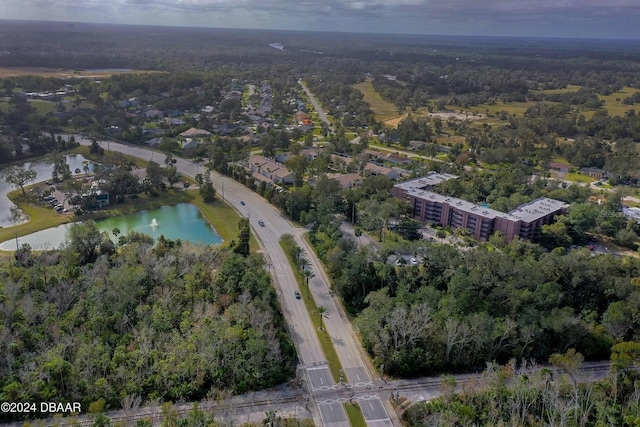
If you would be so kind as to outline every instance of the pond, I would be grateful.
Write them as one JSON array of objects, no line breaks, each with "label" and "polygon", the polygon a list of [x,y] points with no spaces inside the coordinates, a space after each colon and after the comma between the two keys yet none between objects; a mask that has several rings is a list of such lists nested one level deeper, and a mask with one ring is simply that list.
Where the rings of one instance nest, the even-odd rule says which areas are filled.
[{"label": "pond", "polygon": [[[222,240],[215,230],[205,219],[195,205],[183,203],[173,206],[164,206],[158,209],[141,211],[133,214],[108,218],[96,221],[99,230],[109,233],[110,237],[115,240],[112,231],[116,228],[120,230],[120,235],[125,235],[131,231],[135,231],[150,235],[155,239],[162,235],[169,239],[187,241],[195,244],[210,245],[220,244]],[[41,231],[17,238],[19,246],[25,243],[30,244],[33,249],[37,250],[58,248],[65,240],[68,231],[72,224],[65,224],[60,226]],[[0,243],[0,250],[11,251],[16,250],[16,240]]]},{"label": "pond", "polygon": [[[0,179],[0,227],[8,227],[24,223],[28,220],[16,206],[8,199],[7,194],[16,188]],[[37,173],[36,182],[41,182],[51,179],[53,170],[53,166],[44,162],[37,162],[33,163],[27,162],[20,167],[26,168],[33,167]],[[76,175],[75,170],[80,169],[80,174],[84,174],[84,165],[88,163],[90,172],[93,170],[93,163],[90,162],[81,155],[77,154],[71,154],[66,156],[67,164],[69,165],[72,175]]]}]

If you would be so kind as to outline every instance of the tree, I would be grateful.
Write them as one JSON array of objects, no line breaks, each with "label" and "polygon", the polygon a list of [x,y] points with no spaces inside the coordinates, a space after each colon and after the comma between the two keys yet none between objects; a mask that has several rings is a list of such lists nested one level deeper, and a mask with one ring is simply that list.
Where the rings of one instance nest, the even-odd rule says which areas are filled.
[{"label": "tree", "polygon": [[327,316],[327,311],[326,307],[322,306],[318,306],[318,311],[320,319],[320,324],[322,329],[323,322],[323,318]]},{"label": "tree", "polygon": [[303,185],[303,179],[309,165],[309,162],[307,158],[302,156],[295,156],[285,161],[286,166],[294,175],[295,181],[295,185],[299,187]]},{"label": "tree", "polygon": [[210,178],[210,176],[208,173],[204,175],[203,183],[199,187],[199,193],[203,199],[207,203],[214,203],[216,196],[216,189],[214,188]]},{"label": "tree", "polygon": [[89,222],[73,225],[69,231],[69,237],[67,241],[68,249],[76,253],[78,257],[78,264],[83,265],[87,263],[95,261],[99,253],[100,246],[103,242],[103,233],[99,231],[94,221],[87,221]]},{"label": "tree", "polygon": [[18,187],[21,189],[23,194],[26,194],[24,187],[27,184],[35,180],[37,176],[37,171],[31,168],[27,169],[23,169],[15,166],[11,166],[4,169],[0,170],[0,177],[7,183],[17,188]]},{"label": "tree", "polygon": [[307,297],[308,299],[310,295],[309,292],[309,280],[315,277],[315,275],[312,270],[304,269],[302,273],[305,278],[307,293]]},{"label": "tree", "polygon": [[102,155],[104,154],[104,150],[100,145],[95,138],[92,138],[92,142],[90,146],[90,153],[95,154]]},{"label": "tree", "polygon": [[542,244],[548,248],[567,247],[572,244],[572,238],[568,233],[567,220],[565,216],[558,216],[556,222],[552,224],[542,226]]},{"label": "tree", "polygon": [[248,257],[250,253],[250,226],[249,219],[245,218],[241,218],[239,222],[238,228],[239,228],[238,240],[236,245],[233,250],[235,254],[236,253],[245,257]]}]

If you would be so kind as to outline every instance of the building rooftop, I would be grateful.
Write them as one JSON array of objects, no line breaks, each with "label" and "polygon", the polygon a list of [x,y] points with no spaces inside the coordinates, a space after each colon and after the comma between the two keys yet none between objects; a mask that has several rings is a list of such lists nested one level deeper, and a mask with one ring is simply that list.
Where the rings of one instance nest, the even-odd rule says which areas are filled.
[{"label": "building rooftop", "polygon": [[526,222],[533,222],[559,210],[568,208],[569,204],[554,199],[546,198],[539,198],[521,206],[510,212],[510,214]]},{"label": "building rooftop", "polygon": [[459,177],[453,174],[443,173],[438,173],[432,171],[425,176],[415,179],[399,183],[393,186],[407,191],[424,189],[431,188],[437,184],[452,179],[456,179]]},{"label": "building rooftop", "polygon": [[421,199],[445,204],[445,203],[457,210],[477,215],[480,215],[488,219],[495,219],[496,217],[509,218],[513,220],[517,220],[517,218],[509,214],[486,207],[481,206],[458,198],[447,196],[425,190],[417,190],[413,189],[406,193]]}]

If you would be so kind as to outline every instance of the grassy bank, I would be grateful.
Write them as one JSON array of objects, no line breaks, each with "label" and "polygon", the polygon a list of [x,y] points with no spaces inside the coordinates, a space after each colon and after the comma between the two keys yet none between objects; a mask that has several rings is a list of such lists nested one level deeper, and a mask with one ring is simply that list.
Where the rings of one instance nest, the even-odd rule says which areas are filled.
[{"label": "grassy bank", "polygon": [[35,197],[29,194],[22,194],[22,191],[18,189],[13,191],[8,194],[8,198],[31,218],[30,222],[11,227],[0,228],[0,242],[4,242],[13,238],[18,237],[38,231],[74,221],[72,214],[61,215],[57,213],[52,209],[45,206],[39,205]]}]

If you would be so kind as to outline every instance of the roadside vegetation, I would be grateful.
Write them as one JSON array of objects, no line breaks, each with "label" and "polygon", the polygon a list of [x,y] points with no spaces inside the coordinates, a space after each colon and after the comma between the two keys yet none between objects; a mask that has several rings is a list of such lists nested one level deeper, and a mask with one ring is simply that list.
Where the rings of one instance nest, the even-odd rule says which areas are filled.
[{"label": "roadside vegetation", "polygon": [[61,249],[35,253],[23,246],[16,254],[16,263],[0,265],[3,319],[7,325],[0,346],[11,350],[2,353],[0,367],[0,395],[3,401],[46,401],[57,399],[82,402],[84,408],[102,399],[109,408],[121,408],[123,397],[172,401],[204,399],[222,391],[238,393],[270,387],[286,381],[293,373],[294,347],[284,330],[275,292],[261,258],[225,245],[201,247],[161,238],[155,242],[150,237],[133,232],[113,242],[109,234],[99,232],[92,221],[72,227],[68,243]]},{"label": "roadside vegetation", "polygon": [[[480,380],[467,384],[457,384],[453,376],[444,376],[441,396],[428,402],[417,403],[404,412],[403,419],[409,427],[476,425],[519,425],[526,426],[565,425],[570,426],[633,425],[640,420],[637,388],[638,374],[632,364],[638,360],[640,347],[638,343],[623,342],[613,347],[610,377],[593,383],[581,375],[578,369],[582,364],[583,356],[572,350],[551,356],[550,361],[556,372],[534,366],[519,367],[513,362],[506,365],[490,364],[483,372]],[[526,372],[526,368],[535,368],[535,372]]]}]

